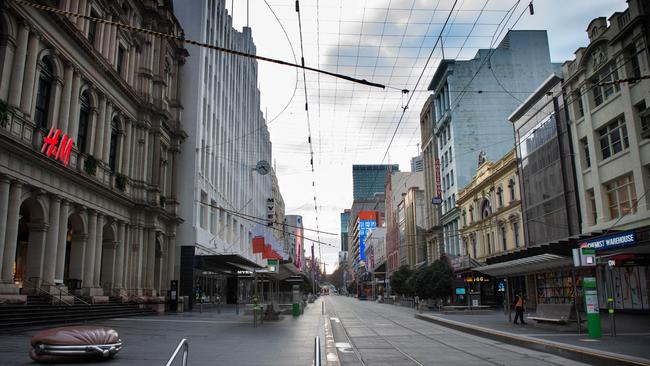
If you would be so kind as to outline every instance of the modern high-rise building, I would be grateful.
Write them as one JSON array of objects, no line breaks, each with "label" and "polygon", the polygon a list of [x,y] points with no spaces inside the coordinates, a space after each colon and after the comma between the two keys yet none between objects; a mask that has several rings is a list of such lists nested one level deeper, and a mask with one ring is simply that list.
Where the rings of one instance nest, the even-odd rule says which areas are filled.
[{"label": "modern high-rise building", "polygon": [[377,164],[373,165],[353,165],[352,169],[353,175],[353,198],[355,201],[360,200],[372,200],[378,192],[379,193],[383,194],[385,181],[387,173],[392,172],[399,171],[399,165],[384,165]]},{"label": "modern high-rise building", "polygon": [[[253,253],[252,238],[261,236],[273,242],[275,248],[280,249],[281,245],[270,232],[275,228],[246,217],[265,218],[268,214],[266,204],[273,196],[273,180],[270,165],[265,164],[261,170],[256,168],[260,162],[272,162],[271,145],[265,119],[260,109],[260,94],[258,88],[258,64],[253,59],[193,46],[189,48],[190,55],[183,76],[184,109],[187,137],[182,153],[181,175],[184,181],[180,194],[184,203],[180,210],[185,221],[179,228],[178,242],[185,247],[180,256],[190,257],[197,255],[211,256],[211,262],[223,266],[242,265],[249,268],[263,265],[263,253]],[[185,37],[249,54],[256,54],[251,28],[245,26],[241,32],[233,28],[231,17],[226,9],[224,0],[198,0],[185,2],[175,9],[178,18],[185,27]],[[192,268],[182,267],[181,290],[192,285]],[[227,258],[227,264],[222,263],[221,258]],[[188,259],[182,263],[193,263]]]},{"label": "modern high-rise building", "polygon": [[[546,31],[509,31],[496,49],[480,49],[472,60],[443,60],[434,75],[428,87],[433,93],[433,109],[436,115],[432,133],[437,140],[439,163],[439,175],[442,186],[441,198],[442,212],[441,223],[444,235],[443,252],[453,255],[460,255],[459,216],[456,206],[457,193],[471,181],[479,161],[486,160],[497,161],[514,146],[512,127],[504,122],[520,103],[519,99],[512,96],[529,94],[554,71],[560,68],[551,62]],[[423,136],[422,147],[427,141],[429,136]]]},{"label": "modern high-rise building", "polygon": [[419,172],[424,171],[424,166],[423,157],[421,153],[420,155],[413,157],[410,162],[411,162],[411,172]]},{"label": "modern high-rise building", "polygon": [[348,251],[348,245],[349,247],[348,238],[348,226],[351,213],[351,209],[345,209],[344,212],[340,213],[340,223],[341,245],[341,251]]}]

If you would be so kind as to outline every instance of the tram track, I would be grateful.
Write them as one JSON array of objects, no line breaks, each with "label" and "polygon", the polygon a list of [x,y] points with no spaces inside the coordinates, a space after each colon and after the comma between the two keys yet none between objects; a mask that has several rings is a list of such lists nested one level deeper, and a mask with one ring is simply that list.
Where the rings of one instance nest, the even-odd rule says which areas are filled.
[{"label": "tram track", "polygon": [[[494,365],[502,365],[503,362],[492,360],[467,350],[466,348],[462,348],[436,338],[430,335],[400,323],[368,307],[364,311],[371,313],[380,318],[398,327],[414,333],[447,348],[452,349],[481,362],[485,362]],[[529,354],[517,351],[509,347],[503,347],[502,344],[488,343],[476,339],[481,343],[518,356],[550,365],[563,366],[563,363],[555,362],[544,358],[533,356]],[[415,357],[404,350],[386,337],[380,334],[374,329],[367,327],[376,337],[384,341],[397,351],[416,365],[425,365]],[[352,340],[344,326],[345,333],[354,349],[361,363],[366,365],[361,354]],[[363,324],[361,316],[349,306],[346,310],[353,314]],[[335,311],[338,318],[338,312]]]}]

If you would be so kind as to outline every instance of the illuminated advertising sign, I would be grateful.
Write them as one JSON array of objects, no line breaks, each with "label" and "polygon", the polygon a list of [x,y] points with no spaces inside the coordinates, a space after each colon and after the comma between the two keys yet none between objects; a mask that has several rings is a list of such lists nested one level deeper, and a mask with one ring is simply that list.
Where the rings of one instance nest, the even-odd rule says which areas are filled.
[{"label": "illuminated advertising sign", "polygon": [[603,237],[586,241],[579,244],[580,248],[588,248],[598,250],[604,250],[634,245],[636,242],[635,237],[635,233],[629,231],[627,232],[623,232]]},{"label": "illuminated advertising sign", "polygon": [[302,271],[302,246],[303,240],[302,235],[302,229],[300,228],[295,228],[294,235],[295,233],[295,243],[296,263],[295,263],[298,270],[298,271]]},{"label": "illuminated advertising sign", "polygon": [[360,211],[359,214],[359,240],[360,260],[366,260],[365,249],[365,240],[369,232],[373,229],[377,227],[377,211]]},{"label": "illuminated advertising sign", "polygon": [[440,165],[440,161],[437,157],[435,160],[435,173],[436,193],[436,197],[434,198],[442,198],[441,181]]},{"label": "illuminated advertising sign", "polygon": [[62,131],[53,127],[50,130],[47,136],[43,138],[43,143],[41,152],[46,154],[48,157],[52,157],[55,160],[61,160],[65,166],[68,166],[69,159],[72,147],[74,143],[73,139],[69,138],[67,134],[63,135],[59,142],[59,137]]}]

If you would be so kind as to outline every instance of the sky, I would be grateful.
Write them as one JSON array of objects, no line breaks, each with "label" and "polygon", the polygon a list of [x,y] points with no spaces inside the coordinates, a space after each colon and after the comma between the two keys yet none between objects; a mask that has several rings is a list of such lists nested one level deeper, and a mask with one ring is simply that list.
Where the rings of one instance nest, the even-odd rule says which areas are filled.
[{"label": "sky", "polygon": [[[300,0],[300,24],[293,0],[252,0],[246,1],[225,0],[235,28],[240,29],[248,24],[251,28],[258,55],[299,63],[304,53],[305,65],[387,85],[385,89],[367,86],[308,71],[303,79],[303,70],[263,62],[259,63],[259,87],[261,94],[261,110],[266,114],[273,147],[273,159],[288,214],[303,215],[304,227],[334,233],[340,232],[340,212],[352,205],[352,164],[398,163],[402,171],[410,171],[410,158],[419,154],[419,113],[429,93],[426,88],[441,58],[471,59],[478,49],[497,45],[509,29],[547,30],[552,62],[563,62],[572,58],[575,50],[588,44],[586,29],[592,19],[626,9],[626,0],[547,0],[534,2],[534,15],[529,14],[527,1],[499,0]],[[341,237],[306,231],[305,236],[328,244],[316,245],[316,252],[329,274],[336,268]],[[310,166],[310,153],[314,152],[314,173]],[[307,240],[306,248],[309,254],[311,242]],[[319,210],[314,207],[314,196]],[[309,107],[305,111],[305,98]],[[395,137],[388,149],[393,133]],[[406,95],[402,89],[411,90]]]}]

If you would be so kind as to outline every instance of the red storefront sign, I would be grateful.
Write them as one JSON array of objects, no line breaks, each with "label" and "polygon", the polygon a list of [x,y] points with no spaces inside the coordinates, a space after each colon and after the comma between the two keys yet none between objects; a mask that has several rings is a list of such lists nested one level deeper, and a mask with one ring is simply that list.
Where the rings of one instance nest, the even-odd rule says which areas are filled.
[{"label": "red storefront sign", "polygon": [[435,160],[435,172],[436,192],[436,197],[441,198],[442,196],[441,183],[440,162],[440,161],[437,157]]},{"label": "red storefront sign", "polygon": [[72,147],[74,143],[72,138],[69,138],[67,134],[64,135],[59,143],[59,136],[61,135],[61,131],[52,127],[47,135],[44,139],[42,148],[41,152],[46,154],[48,157],[52,157],[56,160],[61,160],[66,167],[69,163],[69,159]]}]

